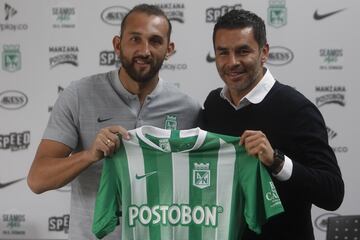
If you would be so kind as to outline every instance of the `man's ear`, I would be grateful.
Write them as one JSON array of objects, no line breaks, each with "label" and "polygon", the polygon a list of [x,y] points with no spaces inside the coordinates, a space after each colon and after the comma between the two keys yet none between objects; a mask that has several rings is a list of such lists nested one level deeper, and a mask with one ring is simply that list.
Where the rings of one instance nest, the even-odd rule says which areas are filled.
[{"label": "man's ear", "polygon": [[262,50],[261,55],[262,53],[261,59],[261,63],[263,64],[267,61],[269,54],[269,46],[267,42],[263,47]]},{"label": "man's ear", "polygon": [[168,46],[166,55],[165,56],[165,60],[168,60],[174,53],[175,55],[176,49],[175,51],[175,46],[174,42],[170,42]]},{"label": "man's ear", "polygon": [[121,44],[121,37],[117,35],[115,36],[114,36],[112,41],[113,45],[113,48],[116,56],[120,56]]}]

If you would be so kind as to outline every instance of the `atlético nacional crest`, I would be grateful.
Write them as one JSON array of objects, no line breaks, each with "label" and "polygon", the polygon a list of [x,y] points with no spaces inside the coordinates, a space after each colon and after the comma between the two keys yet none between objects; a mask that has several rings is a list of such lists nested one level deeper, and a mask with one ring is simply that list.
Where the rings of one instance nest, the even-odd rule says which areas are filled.
[{"label": "atl\u00e9tico nacional crest", "polygon": [[2,59],[2,69],[9,72],[13,72],[17,71],[21,69],[21,59],[20,46],[18,45],[5,45],[3,46]]},{"label": "atl\u00e9tico nacional crest", "polygon": [[170,130],[176,130],[177,128],[177,120],[176,116],[172,115],[167,115],[165,120],[165,124],[164,128]]},{"label": "atl\u00e9tico nacional crest", "polygon": [[209,163],[204,164],[202,163],[194,163],[193,176],[193,186],[203,189],[210,186],[210,174]]},{"label": "atl\u00e9tico nacional crest", "polygon": [[271,0],[269,1],[268,14],[268,24],[271,26],[278,28],[283,26],[287,24],[287,12],[285,0]]}]

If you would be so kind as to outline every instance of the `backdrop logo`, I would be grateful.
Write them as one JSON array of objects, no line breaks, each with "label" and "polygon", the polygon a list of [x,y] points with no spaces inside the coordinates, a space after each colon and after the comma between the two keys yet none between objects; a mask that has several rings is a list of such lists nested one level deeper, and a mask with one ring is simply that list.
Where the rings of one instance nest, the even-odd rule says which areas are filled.
[{"label": "backdrop logo", "polygon": [[343,56],[343,49],[320,49],[319,51],[319,55],[322,60],[323,63],[320,65],[320,69],[323,70],[342,70],[343,68],[342,64],[339,63]]},{"label": "backdrop logo", "polygon": [[323,19],[331,16],[341,12],[345,10],[345,8],[341,9],[340,9],[333,11],[329,12],[325,12],[319,13],[318,10],[315,11],[313,17],[316,20],[321,20]]},{"label": "backdrop logo", "polygon": [[[57,89],[58,96],[64,89],[64,88],[60,86],[58,86]],[[51,112],[53,108],[53,106],[49,106],[48,108],[48,112]]]},{"label": "backdrop logo", "polygon": [[9,18],[13,17],[17,12],[17,10],[8,4],[6,2],[4,6],[5,16],[5,21],[9,20]]},{"label": "backdrop logo", "polygon": [[50,217],[48,221],[49,222],[48,229],[50,231],[61,232],[68,233],[69,227],[70,216],[69,214],[65,214],[65,215],[58,217]]},{"label": "backdrop logo", "polygon": [[74,28],[76,24],[72,23],[75,15],[75,8],[73,7],[54,7],[53,6],[52,11],[53,18],[55,22],[52,26],[54,27],[52,28]]},{"label": "backdrop logo", "polygon": [[337,132],[333,129],[327,126],[326,125],[328,137],[329,142],[333,143],[331,145],[331,146],[335,154],[336,153],[347,153],[349,150],[347,146],[335,145],[334,147],[334,141],[335,143],[338,136],[339,136],[338,132]]},{"label": "backdrop logo", "polygon": [[285,47],[277,46],[273,46],[275,47],[270,47],[268,60],[267,61],[266,63],[270,65],[277,66],[281,66],[289,64],[294,58],[294,56],[293,52],[289,49]]},{"label": "backdrop logo", "polygon": [[167,16],[170,21],[176,21],[180,23],[184,23],[184,14],[185,4],[183,3],[162,3],[158,4],[154,4],[157,6],[162,9]]},{"label": "backdrop logo", "polygon": [[216,23],[219,17],[223,16],[224,15],[228,12],[235,9],[238,10],[242,9],[242,4],[234,4],[236,5],[228,6],[224,5],[220,7],[207,8],[206,11],[206,22],[209,23]]},{"label": "backdrop logo", "polygon": [[316,86],[314,91],[319,92],[323,94],[319,97],[317,97],[315,102],[318,107],[321,107],[328,104],[336,104],[340,106],[345,106],[346,102],[345,101],[345,93],[346,91],[345,86]]},{"label": "backdrop logo", "polygon": [[5,45],[3,46],[2,59],[2,69],[9,72],[13,72],[17,71],[21,69],[21,58],[20,45],[16,44],[18,45]]},{"label": "backdrop logo", "polygon": [[25,235],[26,233],[26,231],[22,229],[22,222],[23,224],[26,220],[25,219],[25,215],[23,214],[3,214],[2,216],[2,220],[5,225],[6,229],[5,228],[2,232],[2,234],[7,235]]},{"label": "backdrop logo", "polygon": [[23,107],[27,104],[28,100],[28,97],[23,93],[19,91],[13,90],[6,90],[8,91],[1,92],[0,95],[0,107],[9,110],[14,110],[19,109]]},{"label": "backdrop logo", "polygon": [[79,51],[77,46],[50,46],[49,49],[49,53],[56,56],[50,57],[49,61],[50,65],[50,68],[53,68],[59,65],[69,64],[77,67],[79,65],[78,62],[78,53]]},{"label": "backdrop logo", "polygon": [[331,140],[335,138],[337,136],[337,132],[336,132],[332,129],[330,127],[326,126],[328,135],[328,139]]},{"label": "backdrop logo", "polygon": [[209,63],[211,63],[215,62],[216,59],[214,55],[211,54],[211,52],[209,52],[206,57],[206,61]]},{"label": "backdrop logo", "polygon": [[4,18],[5,22],[4,23],[0,23],[0,30],[3,31],[12,31],[23,30],[27,30],[29,25],[21,23],[19,24],[15,24],[9,23],[14,17],[16,18],[18,11],[12,6],[6,3],[4,5]]},{"label": "backdrop logo", "polygon": [[115,52],[112,50],[108,50],[110,51],[103,50],[105,51],[101,51],[99,55],[99,65],[102,66],[115,66],[117,69],[120,65],[120,60],[118,56],[116,56]]},{"label": "backdrop logo", "polygon": [[274,27],[277,28],[281,27],[287,24],[287,11],[286,4],[285,0],[271,0],[269,1],[268,14],[268,23],[269,25]]},{"label": "backdrop logo", "polygon": [[164,62],[160,70],[162,70],[179,71],[187,70],[188,67],[186,63],[174,63],[170,62],[173,57],[177,52],[176,51],[172,53],[170,60],[164,61]]},{"label": "backdrop logo", "polygon": [[317,229],[321,231],[326,232],[327,228],[327,225],[328,217],[340,216],[339,214],[333,213],[326,213],[321,215],[320,215],[314,220],[314,224]]},{"label": "backdrop logo", "polygon": [[122,6],[113,6],[105,9],[101,12],[101,17],[102,21],[109,25],[120,26],[121,23],[126,14],[129,12],[129,9]]},{"label": "backdrop logo", "polygon": [[12,151],[24,150],[27,149],[30,144],[30,131],[25,131],[19,133],[13,132],[9,134],[4,135],[0,134],[0,150],[6,150],[10,149]]}]

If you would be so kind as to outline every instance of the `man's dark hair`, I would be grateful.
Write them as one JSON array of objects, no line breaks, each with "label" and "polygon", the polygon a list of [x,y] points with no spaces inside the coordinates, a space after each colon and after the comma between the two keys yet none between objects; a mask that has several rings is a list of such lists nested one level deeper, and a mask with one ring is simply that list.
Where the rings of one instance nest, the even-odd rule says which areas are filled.
[{"label": "man's dark hair", "polygon": [[128,12],[123,19],[121,23],[121,35],[122,35],[125,28],[126,22],[127,19],[129,15],[135,12],[144,13],[150,15],[152,15],[161,17],[165,18],[168,24],[168,33],[167,35],[170,42],[170,37],[172,29],[172,26],[166,14],[158,7],[154,5],[144,4],[140,4],[138,5],[137,5]]},{"label": "man's dark hair", "polygon": [[261,18],[254,13],[243,9],[238,10],[232,10],[219,18],[216,23],[214,27],[213,34],[213,43],[215,47],[215,38],[216,32],[220,29],[227,29],[231,30],[234,29],[250,27],[253,29],[254,37],[258,44],[260,49],[267,43],[266,36],[266,30],[264,22]]}]

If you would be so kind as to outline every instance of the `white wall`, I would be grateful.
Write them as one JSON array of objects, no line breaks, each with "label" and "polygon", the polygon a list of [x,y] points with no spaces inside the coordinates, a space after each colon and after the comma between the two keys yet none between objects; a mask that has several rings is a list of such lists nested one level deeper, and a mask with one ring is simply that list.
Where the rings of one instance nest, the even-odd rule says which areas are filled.
[{"label": "white wall", "polygon": [[[15,180],[20,180],[7,186],[0,185],[0,239],[66,239],[69,216],[69,188],[48,192],[41,195],[36,195],[29,191],[25,180],[26,176],[49,116],[49,110],[56,99],[61,89],[67,86],[69,82],[94,73],[103,72],[114,69],[114,65],[105,66],[100,64],[106,58],[100,58],[101,51],[110,51],[110,54],[102,53],[102,57],[106,56],[111,57],[112,37],[120,31],[116,20],[101,19],[109,13],[123,13],[141,1],[120,0],[92,1],[79,0],[75,1],[39,0],[34,1],[8,0],[0,0],[0,49],[2,56],[0,74],[0,183],[4,184]],[[359,98],[359,85],[356,74],[357,58],[359,51],[360,34],[355,26],[360,2],[355,0],[275,1],[264,0],[222,1],[211,0],[203,1],[184,0],[163,2],[160,6],[172,16],[178,16],[178,20],[173,20],[173,39],[176,44],[177,53],[166,62],[161,74],[163,78],[176,84],[184,91],[196,97],[199,101],[203,102],[209,91],[222,85],[213,62],[207,62],[207,55],[213,56],[212,43],[212,30],[214,22],[214,13],[220,13],[231,7],[240,7],[254,11],[267,20],[268,39],[273,57],[268,65],[272,73],[279,81],[294,86],[316,104],[324,104],[318,107],[325,118],[329,131],[329,140],[336,153],[346,185],[346,193],[344,203],[338,211],[331,213],[315,208],[313,212],[316,240],[325,239],[326,217],[331,214],[360,214],[360,194],[358,185],[360,178],[356,172],[360,165],[359,160],[360,150],[356,144],[360,131],[358,125],[360,115],[358,106]],[[313,16],[316,10],[320,15],[340,9],[345,10],[316,21]],[[268,19],[277,7],[280,14],[279,22],[269,25]],[[56,65],[58,58],[53,58],[63,54],[77,66],[68,63]],[[163,1],[146,1],[157,4]],[[61,15],[64,10],[70,14]],[[278,2],[283,6],[273,6]]]}]

